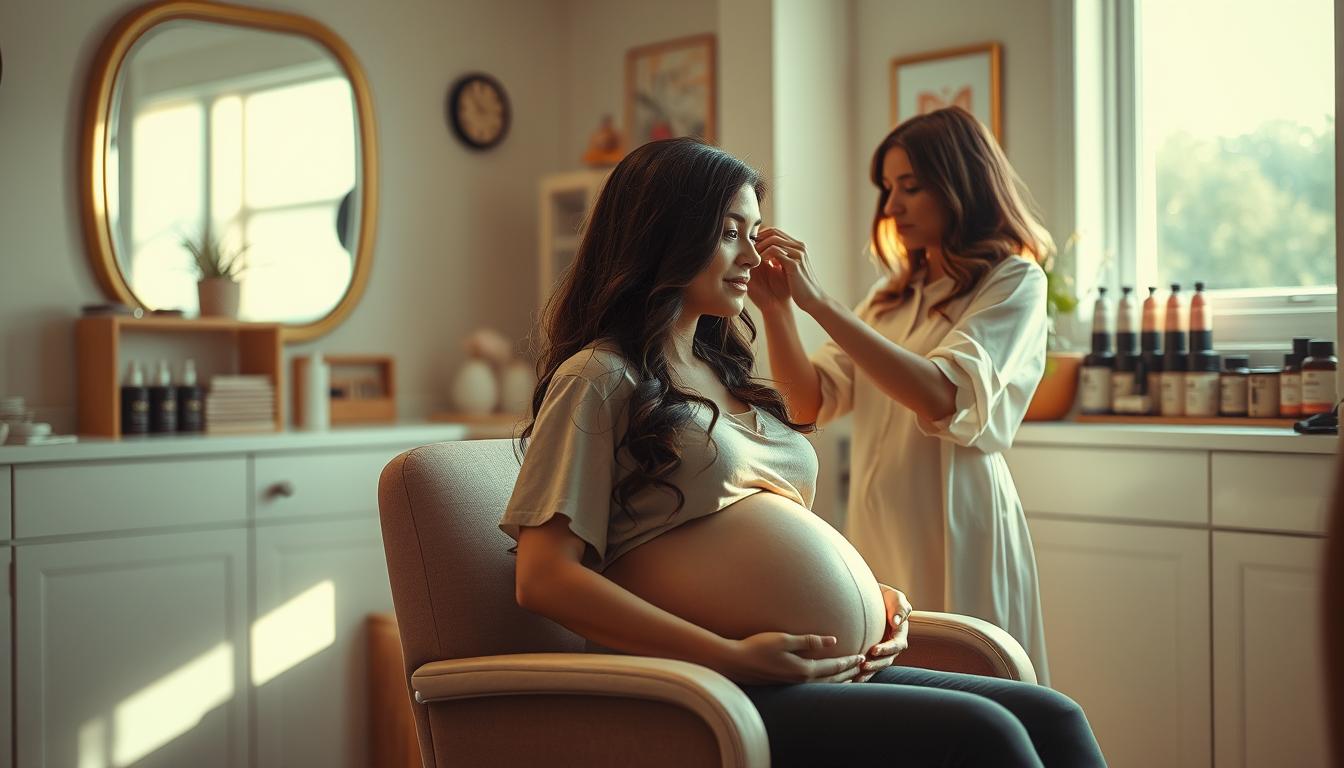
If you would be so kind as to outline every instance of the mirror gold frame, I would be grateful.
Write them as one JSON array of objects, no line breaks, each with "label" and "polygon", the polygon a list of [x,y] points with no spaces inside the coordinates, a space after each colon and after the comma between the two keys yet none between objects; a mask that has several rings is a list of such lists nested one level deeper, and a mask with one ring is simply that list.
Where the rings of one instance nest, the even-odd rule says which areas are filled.
[{"label": "mirror gold frame", "polygon": [[365,74],[346,42],[326,26],[305,16],[200,0],[166,0],[137,8],[116,23],[96,54],[86,96],[80,140],[80,195],[83,229],[91,263],[101,288],[111,299],[136,308],[144,304],[131,290],[115,254],[107,208],[107,154],[108,124],[117,77],[132,46],[152,27],[172,20],[195,20],[300,35],[315,41],[333,54],[350,82],[359,119],[360,183],[362,190],[360,226],[351,282],[340,301],[326,316],[308,324],[282,324],[282,335],[286,341],[307,341],[331,331],[353,310],[367,285],[375,236],[378,195],[378,168],[376,134],[371,93]]}]

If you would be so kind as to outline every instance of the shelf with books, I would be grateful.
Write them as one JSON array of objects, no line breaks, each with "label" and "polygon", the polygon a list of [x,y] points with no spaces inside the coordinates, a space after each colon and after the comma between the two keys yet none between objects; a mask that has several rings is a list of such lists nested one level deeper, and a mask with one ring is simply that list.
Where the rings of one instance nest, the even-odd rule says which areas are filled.
[{"label": "shelf with books", "polygon": [[202,383],[207,389],[215,376],[265,376],[275,394],[268,421],[252,424],[252,431],[280,431],[284,429],[281,325],[270,323],[253,323],[217,318],[136,318],[125,316],[89,316],[76,320],[78,432],[86,436],[122,437],[120,391],[123,374],[132,360],[150,363],[157,359],[194,360]]}]

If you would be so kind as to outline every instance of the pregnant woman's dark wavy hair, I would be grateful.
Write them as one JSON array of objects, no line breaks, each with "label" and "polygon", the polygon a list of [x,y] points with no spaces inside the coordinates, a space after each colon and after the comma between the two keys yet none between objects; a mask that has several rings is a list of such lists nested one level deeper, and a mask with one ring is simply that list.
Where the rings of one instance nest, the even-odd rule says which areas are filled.
[{"label": "pregnant woman's dark wavy hair", "polygon": [[[631,152],[612,172],[593,209],[577,255],[549,300],[544,315],[538,382],[532,402],[532,420],[521,435],[524,446],[554,375],[561,363],[595,341],[604,340],[619,348],[637,385],[630,399],[626,433],[616,446],[617,461],[632,471],[613,488],[613,501],[629,514],[631,498],[650,485],[665,488],[675,496],[680,509],[685,496],[666,479],[681,463],[677,428],[691,419],[695,402],[708,407],[715,422],[720,414],[715,402],[675,387],[664,352],[681,309],[684,290],[711,261],[718,246],[730,205],[744,184],[753,187],[760,200],[766,188],[758,172],[726,152],[689,137],[651,142]],[[769,412],[797,431],[810,432],[813,426],[791,422],[779,392],[752,379],[754,326],[746,310],[733,318],[702,316],[694,335],[693,353],[711,367],[734,397]]]}]

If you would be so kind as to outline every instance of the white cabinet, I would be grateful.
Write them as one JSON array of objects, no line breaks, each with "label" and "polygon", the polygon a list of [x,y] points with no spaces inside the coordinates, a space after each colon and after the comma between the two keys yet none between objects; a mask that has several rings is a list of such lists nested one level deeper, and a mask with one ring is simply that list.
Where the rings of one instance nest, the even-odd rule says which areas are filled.
[{"label": "white cabinet", "polygon": [[1292,766],[1306,768],[1328,765],[1320,612],[1323,539],[1240,533],[1213,533],[1214,725],[1215,764],[1220,768],[1251,766]]},{"label": "white cabinet", "polygon": [[1029,521],[1038,565],[1052,686],[1078,701],[1085,711],[1111,767],[1210,766],[1209,533],[1205,531],[1040,519]]},{"label": "white cabinet", "polygon": [[253,500],[256,520],[265,521],[282,519],[359,516],[377,518],[377,487],[381,471],[400,451],[414,447],[409,445],[395,448],[300,455],[281,455],[259,456],[255,459]]},{"label": "white cabinet", "polygon": [[1028,514],[1041,513],[1079,517],[1208,525],[1208,483],[1209,461],[1207,453],[1183,451],[1146,451],[1126,449],[1030,446],[1015,448],[1006,455],[1012,475]]},{"label": "white cabinet", "polygon": [[261,768],[281,768],[303,765],[360,768],[370,765],[368,737],[368,673],[365,616],[393,610],[378,518],[372,512],[363,520],[258,526],[255,533],[256,613],[252,623],[251,675],[256,717],[257,765]]},{"label": "white cabinet", "polygon": [[240,767],[248,765],[247,656],[247,531],[236,529],[28,545],[16,547],[16,737],[18,766],[145,766]]}]

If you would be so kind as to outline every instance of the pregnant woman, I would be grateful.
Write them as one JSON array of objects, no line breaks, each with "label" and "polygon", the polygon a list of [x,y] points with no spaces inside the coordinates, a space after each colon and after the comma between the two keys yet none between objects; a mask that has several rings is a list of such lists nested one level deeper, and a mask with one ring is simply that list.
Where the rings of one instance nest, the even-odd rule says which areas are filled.
[{"label": "pregnant woman", "polygon": [[727,153],[688,138],[646,143],[617,165],[599,197],[579,252],[548,307],[541,368],[520,474],[500,527],[517,541],[517,598],[521,606],[557,621],[599,646],[626,653],[681,659],[702,664],[739,683],[760,711],[770,738],[773,765],[858,764],[1103,765],[1088,723],[1076,703],[1037,685],[890,666],[905,643],[904,619],[911,608],[898,591],[881,585],[848,542],[810,512],[817,472],[817,457],[776,391],[752,379],[751,322],[744,310],[748,283],[761,260],[755,246],[763,184],[757,173]]}]

